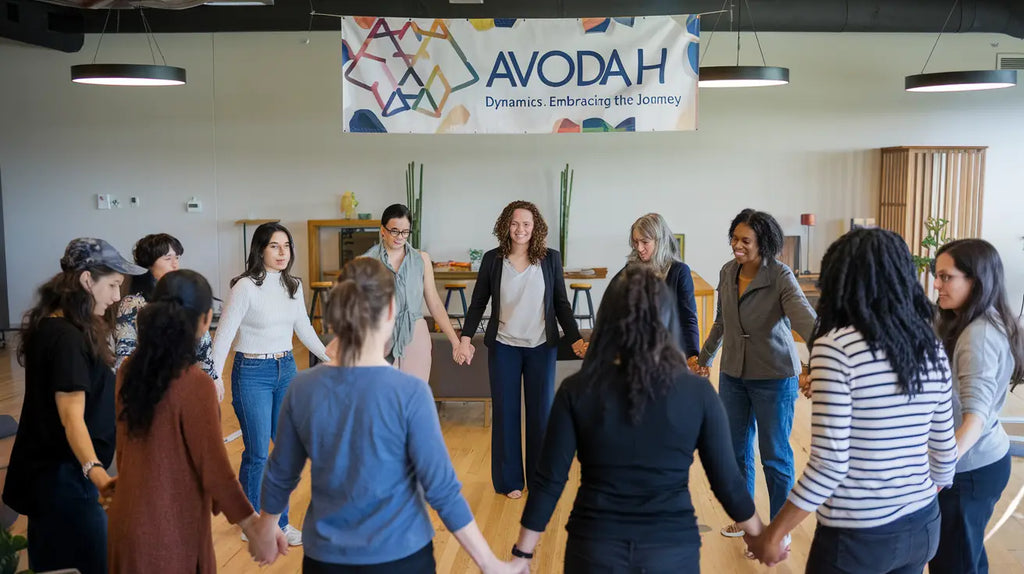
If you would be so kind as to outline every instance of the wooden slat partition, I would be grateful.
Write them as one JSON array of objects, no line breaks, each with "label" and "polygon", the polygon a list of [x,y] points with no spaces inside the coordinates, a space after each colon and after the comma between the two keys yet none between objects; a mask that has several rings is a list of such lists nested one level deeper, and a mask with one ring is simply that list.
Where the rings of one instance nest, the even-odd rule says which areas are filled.
[{"label": "wooden slat partition", "polygon": [[[882,149],[879,225],[901,235],[906,241],[912,253],[925,256],[927,251],[920,245],[927,232],[924,226],[925,220],[931,217],[947,219],[946,234],[953,238],[980,237],[982,229],[982,209],[986,147],[934,147],[907,146]],[[922,277],[922,283],[927,290],[931,288],[931,275],[926,273]]]}]

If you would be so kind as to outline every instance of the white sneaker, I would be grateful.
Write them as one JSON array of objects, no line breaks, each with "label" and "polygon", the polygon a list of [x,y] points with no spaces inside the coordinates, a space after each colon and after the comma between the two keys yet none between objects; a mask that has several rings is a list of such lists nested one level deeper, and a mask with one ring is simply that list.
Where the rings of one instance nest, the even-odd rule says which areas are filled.
[{"label": "white sneaker", "polygon": [[241,540],[244,542],[248,542],[248,539],[245,533],[243,531],[241,535]]},{"label": "white sneaker", "polygon": [[290,547],[298,546],[302,546],[302,535],[301,531],[295,528],[289,524],[283,530],[286,536],[287,542]]},{"label": "white sneaker", "polygon": [[720,531],[720,535],[731,538],[739,538],[743,537],[746,533],[736,524],[734,523],[724,527]]}]

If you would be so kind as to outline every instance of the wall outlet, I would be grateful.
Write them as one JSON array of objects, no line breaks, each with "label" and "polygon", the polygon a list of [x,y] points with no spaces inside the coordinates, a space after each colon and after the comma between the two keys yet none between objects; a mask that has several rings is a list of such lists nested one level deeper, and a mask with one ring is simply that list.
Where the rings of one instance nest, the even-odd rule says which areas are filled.
[{"label": "wall outlet", "polygon": [[105,194],[97,194],[97,209],[102,210],[107,210],[111,209],[110,195]]},{"label": "wall outlet", "polygon": [[129,203],[130,207],[140,207],[141,205],[141,201],[139,197],[137,196],[131,196],[129,199]]}]

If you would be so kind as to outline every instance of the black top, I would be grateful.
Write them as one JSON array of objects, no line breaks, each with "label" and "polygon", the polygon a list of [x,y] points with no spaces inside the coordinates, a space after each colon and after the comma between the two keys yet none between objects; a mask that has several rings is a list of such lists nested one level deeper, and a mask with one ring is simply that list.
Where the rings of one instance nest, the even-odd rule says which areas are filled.
[{"label": "black top", "polygon": [[[540,261],[545,287],[544,301],[545,315],[546,341],[548,346],[557,346],[559,340],[558,325],[561,326],[567,340],[572,344],[581,338],[566,291],[560,254],[557,250],[547,249],[547,255]],[[487,324],[484,342],[488,347],[496,340],[500,314],[500,289],[503,265],[498,248],[486,252],[483,256],[472,296],[470,305],[463,323],[463,335],[471,337],[475,334],[488,303],[490,300],[492,318]]]},{"label": "black top", "polygon": [[63,464],[81,467],[69,444],[56,407],[55,392],[85,391],[84,419],[100,462],[108,468],[113,459],[116,433],[114,400],[115,376],[111,368],[90,352],[84,333],[63,318],[43,318],[30,344],[25,350],[25,396],[18,430],[10,461],[8,475],[3,493],[3,500],[7,505],[23,514],[31,513],[37,496],[46,496],[36,485]]},{"label": "black top", "polygon": [[[665,280],[673,299],[677,302],[677,307],[680,330],[675,331],[678,346],[687,358],[699,355],[701,350],[699,329],[695,297],[695,290],[690,267],[681,261],[673,261],[666,275]],[[625,267],[612,278],[613,282],[625,268]]]},{"label": "black top", "polygon": [[628,386],[620,374],[592,386],[578,374],[566,380],[556,393],[536,474],[521,521],[527,529],[543,532],[563,491],[574,453],[581,462],[581,483],[566,529],[571,535],[595,539],[623,539],[652,542],[699,544],[699,536],[688,486],[690,468],[697,450],[714,494],[732,519],[740,522],[751,518],[756,510],[735,462],[725,411],[708,380],[686,373],[679,373],[666,393],[647,403],[641,423],[633,426],[628,413]]}]

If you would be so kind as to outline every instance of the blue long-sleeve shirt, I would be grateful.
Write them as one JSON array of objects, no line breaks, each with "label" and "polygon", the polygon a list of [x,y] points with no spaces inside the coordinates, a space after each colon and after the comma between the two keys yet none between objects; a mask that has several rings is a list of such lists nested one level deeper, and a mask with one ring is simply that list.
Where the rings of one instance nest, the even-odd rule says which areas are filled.
[{"label": "blue long-sleeve shirt", "polygon": [[449,531],[459,530],[473,520],[444,443],[431,392],[425,382],[390,367],[336,367],[321,365],[297,375],[291,384],[282,404],[275,447],[266,466],[261,499],[263,510],[280,514],[285,508],[307,458],[311,461],[312,496],[303,527],[304,553],[317,561],[341,564],[373,564],[396,560],[410,555],[429,543],[434,534],[424,501],[433,506]]}]

